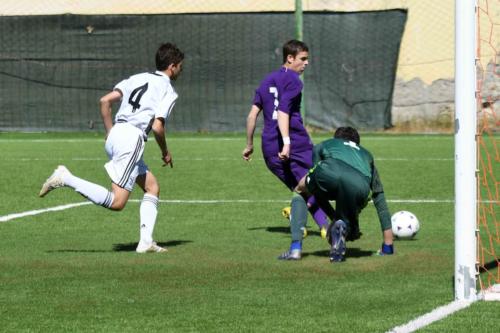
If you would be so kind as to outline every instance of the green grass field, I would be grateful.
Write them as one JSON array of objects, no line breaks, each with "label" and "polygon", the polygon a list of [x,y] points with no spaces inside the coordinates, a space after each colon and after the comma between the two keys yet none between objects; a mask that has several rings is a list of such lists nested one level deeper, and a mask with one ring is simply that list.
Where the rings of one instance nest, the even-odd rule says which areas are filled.
[{"label": "green grass field", "polygon": [[[139,187],[133,192],[133,199],[122,212],[111,212],[92,204],[16,218],[0,224],[0,332],[151,332],[156,331],[179,332],[384,332],[453,301],[454,243],[454,185],[453,136],[431,136],[363,135],[362,144],[374,153],[391,211],[410,210],[420,219],[421,230],[414,240],[395,242],[396,256],[380,257],[374,255],[382,240],[374,206],[370,204],[361,215],[362,239],[348,244],[347,261],[339,264],[329,264],[328,244],[321,239],[313,221],[309,219],[309,237],[304,240],[304,259],[298,262],[280,262],[275,258],[289,246],[288,222],[281,217],[281,209],[288,204],[291,194],[266,168],[258,150],[250,164],[239,157],[245,143],[244,135],[198,135],[174,134],[169,137],[169,146],[173,154],[174,168],[162,168],[154,139],[147,144],[145,160],[160,182],[162,191],[155,237],[157,242],[170,248],[167,254],[137,255],[134,250],[138,239]],[[106,186],[110,183],[103,166],[106,160],[103,137],[92,134],[43,134],[1,133],[0,216],[83,202],[83,198],[69,188],[59,189],[42,199],[37,197],[40,186],[58,164],[64,164],[76,175]],[[421,332],[499,332],[500,302],[477,302],[470,307],[425,328]],[[312,139],[317,142],[327,137],[316,135]]]}]

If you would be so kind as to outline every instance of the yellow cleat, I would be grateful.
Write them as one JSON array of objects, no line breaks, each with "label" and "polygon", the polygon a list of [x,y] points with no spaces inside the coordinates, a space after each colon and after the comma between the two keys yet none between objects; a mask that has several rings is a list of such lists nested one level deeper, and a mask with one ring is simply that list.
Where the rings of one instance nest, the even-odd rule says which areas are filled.
[{"label": "yellow cleat", "polygon": [[307,237],[308,235],[307,229],[304,227],[303,230],[303,239]]},{"label": "yellow cleat", "polygon": [[282,216],[287,219],[289,220],[290,219],[291,211],[291,207],[286,207],[282,209]]},{"label": "yellow cleat", "polygon": [[321,237],[322,239],[326,239],[327,237],[327,228],[325,227],[321,227],[320,232]]}]

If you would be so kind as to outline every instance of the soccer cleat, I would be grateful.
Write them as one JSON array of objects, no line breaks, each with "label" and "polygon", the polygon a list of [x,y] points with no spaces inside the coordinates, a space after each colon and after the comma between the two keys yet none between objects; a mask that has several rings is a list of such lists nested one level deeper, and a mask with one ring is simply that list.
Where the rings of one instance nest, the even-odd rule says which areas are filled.
[{"label": "soccer cleat", "polygon": [[139,242],[138,247],[137,245],[136,252],[139,253],[158,253],[167,252],[168,250],[169,249],[158,246],[156,242],[153,242],[149,244],[143,242]]},{"label": "soccer cleat", "polygon": [[291,211],[291,207],[286,207],[282,209],[282,216],[287,219],[289,220],[290,219]]},{"label": "soccer cleat", "polygon": [[48,193],[54,189],[65,186],[63,179],[63,175],[68,174],[66,175],[70,175],[70,173],[68,169],[64,166],[63,165],[59,165],[58,167],[52,174],[45,182],[42,187],[39,194],[40,197],[43,197]]},{"label": "soccer cleat", "polygon": [[277,258],[280,260],[300,260],[301,258],[301,250],[297,249],[293,250],[290,250],[283,253]]},{"label": "soccer cleat", "polygon": [[322,226],[320,229],[320,235],[322,239],[326,239],[327,237],[327,226]]},{"label": "soccer cleat", "polygon": [[347,227],[345,222],[342,220],[338,220],[331,226],[330,235],[331,242],[330,261],[333,262],[340,262],[345,260],[346,244],[346,231]]}]

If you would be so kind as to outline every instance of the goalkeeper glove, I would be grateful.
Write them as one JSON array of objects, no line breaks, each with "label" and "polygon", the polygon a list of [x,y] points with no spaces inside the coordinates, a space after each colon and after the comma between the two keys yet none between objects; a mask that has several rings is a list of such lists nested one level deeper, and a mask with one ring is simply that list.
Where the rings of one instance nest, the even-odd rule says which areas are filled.
[{"label": "goalkeeper glove", "polygon": [[394,249],[393,244],[389,245],[382,243],[382,245],[378,252],[378,254],[382,256],[386,255],[390,255],[394,254]]}]

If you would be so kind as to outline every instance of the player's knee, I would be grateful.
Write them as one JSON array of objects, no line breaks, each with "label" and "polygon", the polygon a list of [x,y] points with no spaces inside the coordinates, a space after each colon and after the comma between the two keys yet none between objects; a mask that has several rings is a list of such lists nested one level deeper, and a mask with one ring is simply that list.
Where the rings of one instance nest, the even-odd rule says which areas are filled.
[{"label": "player's knee", "polygon": [[125,204],[113,204],[110,208],[111,210],[116,211],[120,211],[124,209],[125,208]]},{"label": "player's knee", "polygon": [[118,198],[115,197],[115,198],[112,203],[110,207],[111,210],[116,211],[120,211],[124,209],[126,205],[127,201],[128,200],[125,200]]},{"label": "player's knee", "polygon": [[298,195],[302,197],[307,201],[307,200],[309,196],[308,192],[306,191],[302,188],[298,186],[294,189],[294,194]]},{"label": "player's knee", "polygon": [[300,183],[295,187],[294,192],[295,192],[303,196],[308,196],[309,194],[306,187],[305,188],[305,184],[301,183]]}]

